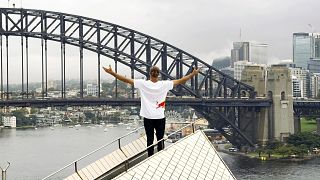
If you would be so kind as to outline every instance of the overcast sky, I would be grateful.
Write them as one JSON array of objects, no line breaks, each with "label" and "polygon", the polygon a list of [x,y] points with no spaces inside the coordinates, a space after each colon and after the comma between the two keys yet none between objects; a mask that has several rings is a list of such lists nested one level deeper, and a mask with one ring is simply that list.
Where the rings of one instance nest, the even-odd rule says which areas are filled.
[{"label": "overcast sky", "polygon": [[[22,7],[24,8],[48,10],[80,15],[110,22],[134,29],[160,39],[166,42],[174,45],[208,62],[212,62],[212,59],[224,56],[230,56],[230,51],[232,47],[232,42],[236,41],[240,41],[240,28],[241,30],[241,41],[256,41],[269,44],[269,62],[276,62],[283,59],[292,59],[292,33],[297,32],[311,32],[311,27],[307,24],[311,24],[314,32],[320,31],[319,10],[320,0],[209,0],[21,0],[10,0],[10,4],[15,3],[18,8]],[[8,1],[6,0],[1,0],[0,7],[8,7]],[[58,53],[57,58],[61,58]]]}]

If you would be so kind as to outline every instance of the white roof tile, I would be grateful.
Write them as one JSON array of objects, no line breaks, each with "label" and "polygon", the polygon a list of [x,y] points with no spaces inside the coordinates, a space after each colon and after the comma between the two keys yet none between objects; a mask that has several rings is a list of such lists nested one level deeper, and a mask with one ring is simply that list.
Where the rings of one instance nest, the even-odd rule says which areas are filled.
[{"label": "white roof tile", "polygon": [[155,154],[151,157],[141,162],[127,171],[114,178],[119,180],[134,179],[161,179],[165,180],[170,179],[222,179],[233,180],[235,177],[223,161],[208,139],[202,131],[197,131],[196,133],[184,138],[162,151]]}]

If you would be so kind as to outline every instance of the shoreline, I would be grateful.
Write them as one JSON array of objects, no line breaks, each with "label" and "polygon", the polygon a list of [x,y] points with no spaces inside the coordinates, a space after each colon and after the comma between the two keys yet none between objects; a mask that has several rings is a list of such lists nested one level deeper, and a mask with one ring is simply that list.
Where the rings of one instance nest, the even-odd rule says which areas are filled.
[{"label": "shoreline", "polygon": [[255,156],[253,154],[240,152],[229,152],[228,150],[218,149],[217,150],[218,152],[222,152],[231,155],[237,155],[245,157],[262,161],[271,161],[288,162],[301,162],[311,160],[320,157],[320,155],[319,154],[315,154],[307,155],[302,158],[283,157],[275,157],[271,155],[270,159],[268,156],[268,155]]},{"label": "shoreline", "polygon": [[14,128],[15,129],[33,129],[37,126],[22,126]]}]

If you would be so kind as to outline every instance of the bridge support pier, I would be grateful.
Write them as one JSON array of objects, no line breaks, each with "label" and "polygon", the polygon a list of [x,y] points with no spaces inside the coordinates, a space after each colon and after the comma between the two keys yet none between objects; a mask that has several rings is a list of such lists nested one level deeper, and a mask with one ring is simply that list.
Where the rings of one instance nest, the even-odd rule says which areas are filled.
[{"label": "bridge support pier", "polygon": [[294,116],[294,133],[300,133],[301,131],[301,117],[299,116]]},{"label": "bridge support pier", "polygon": [[251,107],[246,107],[248,108],[241,108],[239,121],[238,126],[241,131],[249,137],[251,137],[251,140],[254,141],[255,141],[256,132],[255,128],[256,124],[255,118],[256,120],[257,116],[255,113],[255,108]]},{"label": "bridge support pier", "polygon": [[269,141],[271,133],[270,134],[271,130],[269,127],[273,125],[272,124],[271,120],[272,120],[269,115],[271,110],[269,109],[271,108],[261,108],[259,113],[257,113],[257,116],[255,120],[256,121],[256,128],[254,128],[256,132],[255,137],[257,143],[263,146]]},{"label": "bridge support pier", "polygon": [[318,135],[320,135],[320,118],[316,118],[317,128],[316,132],[317,132]]},{"label": "bridge support pier", "polygon": [[271,133],[273,129],[273,124],[272,119],[270,115],[272,111],[272,108],[260,108],[256,107],[254,108],[244,108],[241,112],[241,119],[240,117],[241,122],[239,128],[245,135],[251,139],[253,143],[265,146],[267,142],[271,139],[272,135]]}]

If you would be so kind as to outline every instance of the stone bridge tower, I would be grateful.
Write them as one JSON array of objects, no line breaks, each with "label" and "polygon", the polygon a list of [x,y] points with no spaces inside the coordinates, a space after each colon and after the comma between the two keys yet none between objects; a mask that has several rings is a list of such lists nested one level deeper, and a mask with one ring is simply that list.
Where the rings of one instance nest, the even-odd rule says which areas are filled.
[{"label": "stone bridge tower", "polygon": [[258,110],[254,110],[256,111],[252,125],[254,125],[252,134],[256,142],[260,144],[264,144],[268,141],[276,139],[282,141],[286,141],[286,139],[289,135],[294,133],[293,105],[292,90],[292,83],[290,71],[285,66],[281,65],[273,65],[267,71],[264,67],[258,66],[249,66],[244,69],[242,73],[242,82],[255,87],[257,97],[272,98],[273,103],[271,108],[261,108]]},{"label": "stone bridge tower", "polygon": [[285,67],[285,65],[272,65],[268,72],[267,79],[267,92],[272,95],[273,104],[272,107],[273,111],[272,115],[271,134],[273,134],[272,138],[277,139],[281,141],[286,141],[286,139],[290,134],[294,134],[293,106],[292,83],[291,74],[288,68]]},{"label": "stone bridge tower", "polygon": [[[253,134],[253,141],[259,144],[264,144],[270,139],[269,124],[269,116],[271,109],[269,108],[260,108],[258,109],[248,109],[248,112],[242,114],[248,117],[242,118],[240,118],[246,120],[244,121],[248,121],[253,114],[253,119],[251,122],[253,131],[252,136]],[[265,67],[259,66],[246,66],[241,75],[242,79],[241,81],[245,83],[254,87],[256,92],[256,97],[262,97],[266,98],[266,71]]]}]

